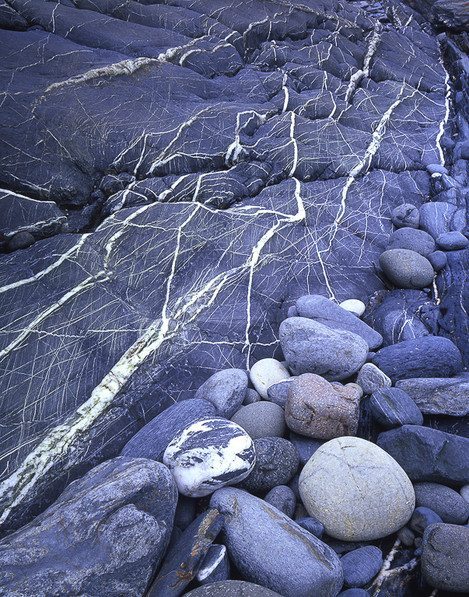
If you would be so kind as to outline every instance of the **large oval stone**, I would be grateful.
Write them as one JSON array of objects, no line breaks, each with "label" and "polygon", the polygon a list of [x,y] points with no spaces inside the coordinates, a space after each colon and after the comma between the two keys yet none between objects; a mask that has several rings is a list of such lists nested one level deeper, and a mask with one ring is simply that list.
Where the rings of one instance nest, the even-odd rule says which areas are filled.
[{"label": "large oval stone", "polygon": [[222,486],[239,482],[249,475],[255,464],[255,452],[253,442],[250,436],[237,424],[221,418],[211,418],[201,420],[190,425],[174,438],[165,451],[163,458],[164,463],[169,467],[173,475],[180,493],[190,497],[199,497],[208,495]]},{"label": "large oval stone", "polygon": [[283,321],[280,326],[280,343],[286,360],[290,369],[295,376],[304,373],[315,373],[322,376],[331,381],[340,380],[349,377],[359,370],[366,360],[368,352],[368,345],[363,338],[349,331],[332,329],[311,319],[300,317],[291,317]]},{"label": "large oval stone", "polygon": [[434,277],[434,271],[432,265],[426,258],[415,251],[406,249],[389,249],[381,254],[379,261],[381,267],[388,279],[398,288],[419,289],[427,287],[431,285]]},{"label": "large oval stone", "polygon": [[305,466],[299,477],[299,489],[302,500],[310,515],[316,517],[323,524],[328,535],[346,541],[362,541],[373,540],[387,536],[402,527],[411,517],[416,502],[412,484],[404,471],[395,460],[375,444],[359,438],[351,437],[340,437],[325,443],[316,451]]},{"label": "large oval stone", "polygon": [[340,590],[343,581],[341,564],[334,551],[268,503],[241,490],[233,488],[225,488],[214,493],[210,505],[219,509],[225,516],[225,541],[230,557],[244,578],[279,592],[283,597],[335,597]]}]

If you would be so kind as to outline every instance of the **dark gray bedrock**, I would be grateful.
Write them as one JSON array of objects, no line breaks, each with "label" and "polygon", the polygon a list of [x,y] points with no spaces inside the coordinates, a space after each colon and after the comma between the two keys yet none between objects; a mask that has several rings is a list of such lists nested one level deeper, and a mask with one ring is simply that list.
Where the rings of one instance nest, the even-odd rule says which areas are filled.
[{"label": "dark gray bedrock", "polygon": [[[193,397],[197,388],[215,371],[231,366],[242,368],[260,358],[281,355],[275,348],[279,321],[299,296],[316,293],[364,300],[384,285],[374,266],[392,228],[389,217],[393,208],[405,202],[420,206],[431,190],[425,164],[439,162],[435,141],[444,112],[444,76],[435,39],[411,25],[403,32],[383,31],[369,77],[363,80],[339,123],[328,117],[336,102],[342,111],[350,75],[362,65],[374,23],[351,4],[308,1],[309,10],[287,6],[252,2],[245,9],[218,10],[222,3],[196,2],[190,8],[161,5],[140,6],[140,16],[120,6],[110,18],[105,4],[79,1],[77,7],[58,6],[55,16],[55,33],[51,33],[53,3],[15,1],[11,6],[36,29],[2,32],[2,63],[10,92],[3,107],[0,183],[35,198],[52,199],[62,206],[84,204],[110,169],[137,174],[136,192],[118,192],[108,204],[138,206],[112,214],[91,236],[60,234],[0,258],[0,285],[32,279],[0,294],[1,350],[18,342],[0,363],[2,404],[1,468],[7,479],[57,424],[74,422],[77,411],[123,355],[153,325],[158,329],[166,315],[170,320],[162,343],[148,353],[123,387],[48,470],[7,519],[6,528],[17,528],[50,503],[67,483],[106,458],[115,456],[138,429],[173,402]],[[214,39],[180,67],[181,50],[169,62],[141,64],[132,74],[102,76],[95,70],[143,55],[152,58],[168,48],[204,35],[209,29]],[[348,189],[345,217],[340,221],[341,196],[350,171],[358,164],[371,140],[371,129],[399,96],[404,78],[412,85],[394,112],[367,174],[363,172]],[[248,260],[254,248],[279,221],[283,220],[262,249],[250,286]],[[236,137],[237,115],[248,110],[239,135],[244,151],[236,164],[228,150]],[[441,292],[443,305],[457,313],[457,296],[449,283]],[[293,175],[292,108],[297,108],[293,135],[302,138]],[[282,113],[285,96],[279,67],[287,70],[288,111]],[[170,132],[203,111],[174,142]],[[233,46],[214,55],[213,48],[228,35]],[[118,35],[104,36],[99,14]],[[332,50],[319,69],[310,65],[327,54],[332,39]],[[452,336],[454,318],[446,318],[445,333]],[[73,39],[62,37],[70,23],[75,24]],[[85,21],[85,10],[95,10],[96,22]],[[74,78],[87,72],[93,75],[85,84]],[[249,344],[245,339],[250,295]],[[139,46],[126,44],[129,38],[144,40]],[[302,219],[297,192],[307,213]],[[396,47],[402,48],[402,60],[396,60]],[[217,6],[218,21],[209,16]],[[267,40],[277,40],[275,53]],[[167,302],[167,279],[172,278]],[[31,328],[19,341],[19,332]]]}]

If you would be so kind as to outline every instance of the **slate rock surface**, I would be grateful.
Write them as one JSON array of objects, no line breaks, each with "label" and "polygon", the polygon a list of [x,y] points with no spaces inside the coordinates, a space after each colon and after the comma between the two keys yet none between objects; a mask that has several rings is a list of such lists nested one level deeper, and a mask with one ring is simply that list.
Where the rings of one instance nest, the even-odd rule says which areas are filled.
[{"label": "slate rock surface", "polygon": [[228,369],[217,372],[200,386],[195,395],[195,399],[202,399],[206,400],[214,405],[218,416],[229,418],[239,409],[244,400],[248,384],[248,378],[246,372],[240,369]]},{"label": "slate rock surface", "polygon": [[332,537],[345,541],[364,541],[378,539],[399,530],[410,518],[414,509],[415,499],[413,487],[405,472],[397,462],[376,445],[360,438],[348,437],[340,437],[327,442],[317,450],[302,470],[299,481],[299,489],[302,500],[310,515],[315,517],[324,525],[326,533]]},{"label": "slate rock surface", "polygon": [[467,555],[469,548],[469,527],[440,523],[427,527],[423,537],[421,566],[424,579],[433,587],[446,591],[461,593],[469,593],[469,570],[467,566]]},{"label": "slate rock surface", "polygon": [[331,381],[342,380],[352,375],[364,364],[368,351],[368,345],[361,337],[354,333],[344,330],[336,330],[310,319],[302,317],[292,317],[283,321],[280,326],[280,343],[286,360],[290,369],[295,376],[304,373],[313,373],[322,376]]},{"label": "slate rock surface", "polygon": [[416,425],[405,425],[401,427],[381,433],[378,437],[377,444],[394,458],[402,467],[413,481],[430,481],[438,483],[453,485],[461,485],[469,483],[469,439],[435,429]]},{"label": "slate rock surface", "polygon": [[267,393],[267,400],[268,400],[284,408],[287,400],[291,381],[290,380],[277,383],[269,387]]},{"label": "slate rock surface", "polygon": [[232,488],[225,488],[215,492],[210,503],[225,515],[225,541],[230,557],[244,578],[280,592],[285,597],[305,597],[313,593],[319,597],[335,595],[339,592],[343,581],[341,564],[333,550],[295,523],[281,512],[264,501],[241,490]]},{"label": "slate rock surface", "polygon": [[170,538],[177,501],[177,490],[170,472],[163,464],[149,460],[118,457],[94,468],[82,478],[70,484],[57,501],[31,523],[0,542],[0,575],[2,579],[2,591],[10,595],[40,596],[73,594],[117,597],[123,593],[137,597],[142,595],[163,557]]},{"label": "slate rock surface", "polygon": [[162,461],[164,452],[169,444],[185,427],[194,422],[207,417],[214,416],[216,412],[215,406],[206,400],[198,399],[189,399],[172,405],[153,419],[135,434],[124,447],[121,454],[130,457],[142,457]]},{"label": "slate rock surface", "polygon": [[469,505],[463,497],[458,492],[451,488],[441,484],[428,482],[426,483],[415,483],[414,488],[416,500],[416,505],[431,508],[445,523],[458,524],[462,525],[466,523],[469,517]]},{"label": "slate rock surface", "polygon": [[199,497],[208,495],[218,488],[228,484],[234,484],[244,479],[252,470],[255,464],[256,456],[252,439],[239,425],[221,418],[206,418],[191,424],[181,431],[170,443],[164,452],[163,461],[171,470],[180,493],[190,497]]},{"label": "slate rock surface", "polygon": [[463,374],[455,377],[445,378],[414,378],[398,381],[396,387],[406,392],[424,414],[431,414],[455,416],[465,416],[469,414],[469,375]]}]

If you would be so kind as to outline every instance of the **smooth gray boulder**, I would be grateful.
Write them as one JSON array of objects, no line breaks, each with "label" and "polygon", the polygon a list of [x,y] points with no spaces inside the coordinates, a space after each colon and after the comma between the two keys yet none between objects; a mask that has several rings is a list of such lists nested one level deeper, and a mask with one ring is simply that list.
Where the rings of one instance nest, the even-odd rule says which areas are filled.
[{"label": "smooth gray boulder", "polygon": [[380,255],[379,262],[380,266],[388,279],[398,288],[415,289],[421,289],[429,286],[433,283],[434,271],[432,265],[426,258],[415,251],[404,249],[388,249]]},{"label": "smooth gray boulder", "polygon": [[416,506],[420,506],[430,508],[446,523],[457,524],[465,524],[469,517],[469,505],[463,497],[458,492],[451,488],[441,484],[428,482],[414,484],[414,488],[416,499]]},{"label": "smooth gray boulder", "polygon": [[210,377],[200,386],[195,395],[195,399],[203,399],[213,404],[216,410],[216,414],[229,419],[240,407],[244,400],[248,384],[248,376],[245,370],[237,369],[225,369],[217,372]]},{"label": "smooth gray boulder", "polygon": [[349,437],[340,437],[325,443],[314,453],[301,472],[299,480],[299,490],[302,501],[310,515],[316,518],[324,525],[326,533],[332,537],[345,541],[369,541],[381,538],[396,532],[410,519],[415,505],[415,497],[411,481],[398,463],[383,450],[374,444],[361,438]]},{"label": "smooth gray boulder", "polygon": [[2,594],[29,597],[45,597],[67,595],[86,595],[92,597],[118,597],[122,595],[141,597],[163,557],[170,538],[177,501],[177,489],[170,472],[163,464],[149,460],[118,457],[94,468],[82,478],[70,484],[55,503],[29,524],[2,540],[0,544],[0,573]]},{"label": "smooth gray boulder", "polygon": [[309,597],[313,594],[317,597],[333,597],[339,593],[343,581],[341,564],[334,551],[268,503],[241,490],[232,488],[224,488],[214,493],[210,505],[219,509],[225,516],[225,543],[230,557],[244,578],[262,585],[278,592],[285,597]]},{"label": "smooth gray boulder", "polygon": [[244,406],[232,416],[232,421],[239,425],[254,439],[265,437],[282,437],[285,432],[285,421],[283,408],[277,404],[266,401],[260,401]]},{"label": "smooth gray boulder", "polygon": [[427,526],[423,537],[421,563],[422,574],[427,583],[431,586],[441,590],[459,593],[469,593],[469,568],[468,564],[469,544],[469,526],[463,526],[440,523]]},{"label": "smooth gray boulder", "polygon": [[304,373],[314,373],[332,381],[345,379],[356,373],[365,362],[368,354],[368,345],[362,337],[345,330],[334,330],[314,320],[302,317],[293,317],[285,320],[281,323],[279,333],[281,346],[286,360],[290,369],[295,376]]},{"label": "smooth gray boulder", "polygon": [[396,387],[406,392],[417,405],[424,414],[430,414],[456,416],[465,416],[469,414],[469,374],[462,374],[458,376],[450,378],[414,378],[401,380],[396,383]]},{"label": "smooth gray boulder", "polygon": [[436,249],[435,241],[431,235],[424,231],[410,227],[403,227],[392,233],[388,240],[387,249],[406,249],[414,251],[426,257]]},{"label": "smooth gray boulder", "polygon": [[382,336],[351,312],[338,305],[328,298],[321,295],[307,295],[299,298],[296,302],[296,306],[299,316],[312,319],[335,330],[344,330],[349,331],[363,338],[369,346],[370,350],[374,350],[382,344],[383,340]]}]

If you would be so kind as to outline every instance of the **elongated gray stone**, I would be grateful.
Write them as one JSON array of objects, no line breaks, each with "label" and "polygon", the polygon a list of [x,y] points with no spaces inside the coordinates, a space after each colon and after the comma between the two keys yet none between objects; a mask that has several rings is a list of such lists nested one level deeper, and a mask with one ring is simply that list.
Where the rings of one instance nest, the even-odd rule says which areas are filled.
[{"label": "elongated gray stone", "polygon": [[419,408],[425,414],[431,414],[457,416],[465,416],[469,414],[469,374],[463,374],[456,377],[448,378],[414,378],[401,380],[396,383],[396,387],[402,389],[412,398]]}]

